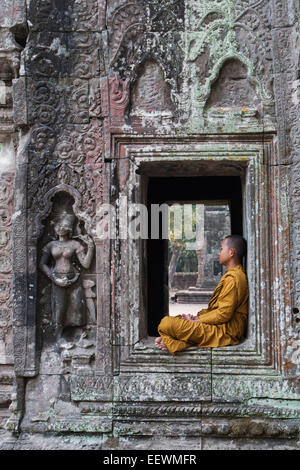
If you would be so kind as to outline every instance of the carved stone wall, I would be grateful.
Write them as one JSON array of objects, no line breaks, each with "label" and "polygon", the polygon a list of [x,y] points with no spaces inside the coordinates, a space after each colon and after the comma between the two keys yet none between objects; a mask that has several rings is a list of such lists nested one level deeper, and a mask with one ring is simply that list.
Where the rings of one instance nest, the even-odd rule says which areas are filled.
[{"label": "carved stone wall", "polygon": [[22,131],[15,128],[14,119],[17,115],[21,115],[24,108],[16,109],[14,105],[14,88],[21,74],[21,57],[27,30],[24,14],[25,16],[24,1],[5,2],[0,9],[0,150],[0,425],[3,429],[12,412],[8,409],[12,402],[13,392],[13,386],[16,381],[14,377],[14,357],[12,324],[13,326],[13,230],[14,201],[16,196],[15,185],[17,150],[22,139]]},{"label": "carved stone wall", "polygon": [[[299,440],[300,295],[299,246],[300,49],[298,0],[181,0],[14,0],[1,2],[0,11],[0,423],[1,449],[76,448],[163,448],[171,449],[253,448],[295,449]],[[248,242],[248,274],[250,289],[249,325],[246,341],[239,346],[206,350],[194,347],[173,357],[154,348],[153,339],[147,335],[147,253],[145,241],[122,237],[121,217],[131,218],[129,203],[147,203],[147,181],[152,177],[184,176],[240,176],[243,190],[243,230]],[[115,211],[117,237],[110,240],[99,237],[105,204],[111,204]],[[66,268],[63,279],[57,280],[57,264],[63,261]],[[83,322],[74,313],[84,311],[86,315]],[[61,337],[55,337],[59,325],[63,327]]]}]

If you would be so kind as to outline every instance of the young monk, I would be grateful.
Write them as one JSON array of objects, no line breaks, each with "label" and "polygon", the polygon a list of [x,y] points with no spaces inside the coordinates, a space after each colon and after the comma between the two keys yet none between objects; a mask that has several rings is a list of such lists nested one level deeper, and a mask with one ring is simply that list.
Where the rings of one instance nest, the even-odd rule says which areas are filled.
[{"label": "young monk", "polygon": [[218,254],[219,262],[226,267],[226,271],[216,288],[206,309],[199,311],[197,315],[184,314],[173,317],[167,316],[162,319],[158,327],[159,336],[155,341],[156,346],[162,350],[167,350],[172,354],[185,349],[193,345],[200,347],[218,347],[239,344],[244,332],[247,321],[248,297],[248,286],[247,279],[241,264],[243,258],[246,254],[246,242],[240,235],[232,235],[227,237],[222,241],[220,250]]}]

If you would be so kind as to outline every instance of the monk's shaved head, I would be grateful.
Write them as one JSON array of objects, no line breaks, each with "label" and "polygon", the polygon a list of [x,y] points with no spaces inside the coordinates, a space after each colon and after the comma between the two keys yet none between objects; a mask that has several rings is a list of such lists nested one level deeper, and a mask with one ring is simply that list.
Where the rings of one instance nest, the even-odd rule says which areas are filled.
[{"label": "monk's shaved head", "polygon": [[225,239],[228,247],[230,248],[234,248],[239,259],[242,262],[243,257],[246,255],[247,249],[247,243],[245,239],[242,236],[238,235],[232,235],[225,237]]}]

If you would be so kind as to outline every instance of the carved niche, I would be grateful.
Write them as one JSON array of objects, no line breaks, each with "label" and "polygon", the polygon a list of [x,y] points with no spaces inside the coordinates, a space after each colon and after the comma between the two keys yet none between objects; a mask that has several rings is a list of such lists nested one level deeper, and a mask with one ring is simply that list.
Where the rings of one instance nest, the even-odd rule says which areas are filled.
[{"label": "carved niche", "polygon": [[166,112],[170,113],[172,106],[170,88],[166,82],[161,67],[153,60],[148,60],[140,66],[137,81],[133,84],[131,96],[131,114],[150,113],[159,113]]},{"label": "carved niche", "polygon": [[53,194],[51,200],[52,208],[50,213],[44,221],[44,230],[38,246],[39,266],[38,288],[39,296],[39,307],[40,313],[38,322],[40,331],[41,347],[51,344],[63,349],[73,349],[87,331],[91,336],[95,336],[96,311],[94,301],[95,294],[92,289],[95,285],[93,261],[94,263],[94,243],[92,238],[87,232],[84,220],[78,217],[76,213],[76,201],[67,191],[60,190]]},{"label": "carved niche", "polygon": [[123,4],[108,14],[107,22],[108,34],[108,42],[110,50],[109,65],[111,71],[123,78],[129,78],[131,82],[135,81],[140,71],[140,64],[151,56],[156,58],[163,68],[166,82],[171,85],[171,99],[176,102],[176,96],[182,84],[182,75],[183,53],[182,49],[179,45],[184,24],[184,9],[182,0],[168,0],[164,2],[156,0],[151,2],[138,3],[132,2]]},{"label": "carved niche", "polygon": [[[249,85],[243,84],[244,95],[248,89],[251,93],[250,98],[254,93],[254,88],[265,111],[271,107],[273,103],[271,44],[271,37],[269,31],[269,20],[266,8],[265,2],[252,0],[248,2],[241,0],[236,1],[228,0],[222,0],[217,4],[210,2],[193,2],[192,9],[189,16],[189,26],[190,30],[187,35],[186,46],[187,59],[190,65],[187,69],[188,78],[186,82],[189,93],[193,98],[190,103],[192,115],[196,117],[200,117],[199,122],[203,126],[205,122],[200,120],[211,93],[216,93],[212,88],[215,83],[224,80],[224,74],[229,74],[232,79],[245,78],[245,71],[243,67],[247,69],[247,74]],[[242,91],[241,86],[242,82],[240,80],[236,94],[226,91],[227,96],[234,95],[236,99]],[[234,76],[238,69],[240,77]],[[222,86],[218,88],[221,95]],[[221,99],[216,97],[218,103]]]},{"label": "carved niche", "polygon": [[207,107],[216,106],[221,106],[237,108],[242,108],[247,106],[254,108],[258,105],[260,101],[256,93],[255,85],[249,81],[248,74],[246,66],[236,59],[232,59],[227,61],[226,61],[221,70],[218,78],[212,86],[210,96],[207,102]]},{"label": "carved niche", "polygon": [[98,10],[98,2],[83,0],[78,0],[71,2],[66,2],[65,7],[59,4],[63,2],[55,2],[52,0],[31,0],[28,11],[29,20],[33,23],[32,28],[36,30],[38,28],[45,30],[55,31],[78,30],[80,31],[93,30],[97,27],[99,19]]}]

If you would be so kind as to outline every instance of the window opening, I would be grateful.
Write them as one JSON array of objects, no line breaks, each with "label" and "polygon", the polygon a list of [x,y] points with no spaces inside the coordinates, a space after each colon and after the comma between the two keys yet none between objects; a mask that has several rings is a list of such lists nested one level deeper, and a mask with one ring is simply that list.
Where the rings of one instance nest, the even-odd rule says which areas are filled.
[{"label": "window opening", "polygon": [[[223,269],[218,260],[217,254],[219,250],[220,241],[227,235],[234,233],[243,235],[242,210],[242,188],[240,176],[215,176],[197,177],[179,177],[165,178],[149,177],[148,194],[149,233],[147,245],[147,290],[148,332],[149,336],[157,336],[157,327],[162,317],[169,314],[174,315],[182,313],[195,313],[206,306],[212,293],[223,273]],[[193,250],[187,250],[186,243],[192,241],[183,238],[182,245],[173,241],[174,233],[170,229],[168,239],[164,238],[165,232],[163,225],[163,210],[159,212],[160,231],[158,239],[151,238],[151,204],[166,204],[169,209],[168,225],[172,230],[172,208],[175,204],[180,207],[182,214],[186,211],[192,219],[202,217],[202,221],[199,225],[202,231],[200,245]]]},{"label": "window opening", "polygon": [[169,229],[168,252],[168,277],[169,299],[169,315],[173,316],[181,313],[196,314],[201,308],[206,308],[213,292],[224,272],[224,267],[218,262],[218,253],[222,239],[231,232],[230,223],[230,209],[228,201],[199,201],[194,204],[188,204],[180,202],[172,202],[169,206]]}]

